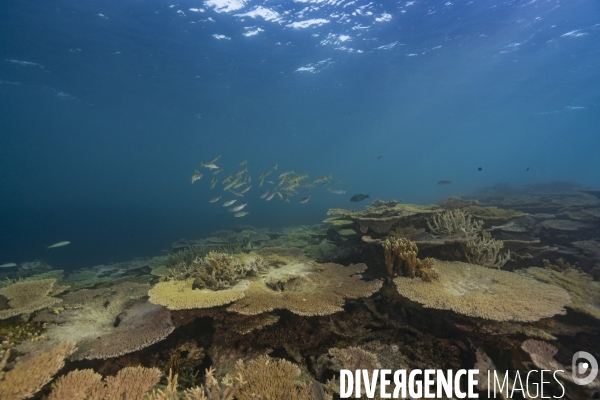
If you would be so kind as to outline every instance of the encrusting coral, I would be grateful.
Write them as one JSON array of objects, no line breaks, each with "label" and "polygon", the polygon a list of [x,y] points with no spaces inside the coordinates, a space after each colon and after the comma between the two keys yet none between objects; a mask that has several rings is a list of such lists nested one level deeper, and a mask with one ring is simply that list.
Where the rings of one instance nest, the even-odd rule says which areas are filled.
[{"label": "encrusting coral", "polygon": [[[426,282],[437,279],[438,275],[433,267],[435,260],[429,257],[422,260],[417,258],[418,250],[417,245],[413,242],[404,238],[388,238],[383,244],[386,268],[390,276],[396,276],[400,275],[407,276],[411,278],[419,278]],[[399,266],[395,267],[396,259]]]},{"label": "encrusting coral", "polygon": [[18,400],[30,397],[38,391],[53,378],[64,365],[64,359],[75,351],[75,342],[64,342],[53,348],[50,351],[42,353],[28,361],[18,362],[13,369],[5,373],[0,381],[0,399]]},{"label": "encrusting coral", "polygon": [[304,264],[293,264],[274,270],[269,271],[268,281],[255,281],[251,282],[245,297],[231,305],[227,310],[247,315],[254,315],[278,309],[286,309],[296,314],[305,316],[326,315],[341,311],[346,299],[352,299],[370,296],[381,287],[382,281],[376,280],[367,282],[362,280],[360,273],[366,269],[366,264],[351,265],[347,267],[334,263],[320,264],[315,263],[314,267]]},{"label": "encrusting coral", "polygon": [[[17,315],[34,312],[53,305],[63,300],[51,296],[60,292],[54,289],[55,279],[43,279],[41,280],[29,280],[19,281],[10,285],[0,289],[0,295],[8,299],[8,309],[0,310],[0,319],[6,319]],[[60,288],[64,291],[64,286]]]},{"label": "encrusting coral", "polygon": [[436,268],[439,274],[439,279],[429,283],[404,277],[395,278],[394,283],[400,296],[429,308],[449,310],[472,317],[501,321],[535,321],[558,314],[565,314],[564,308],[570,301],[569,294],[564,290],[551,285],[544,284],[518,274],[460,262],[436,261]]}]

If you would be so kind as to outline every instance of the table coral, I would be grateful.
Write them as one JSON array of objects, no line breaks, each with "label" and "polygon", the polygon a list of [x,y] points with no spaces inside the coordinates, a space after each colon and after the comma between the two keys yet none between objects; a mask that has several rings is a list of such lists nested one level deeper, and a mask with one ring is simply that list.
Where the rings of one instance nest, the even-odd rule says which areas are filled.
[{"label": "table coral", "polygon": [[53,292],[54,286],[56,279],[43,279],[41,280],[32,280],[20,281],[0,289],[0,296],[4,296],[8,301],[8,309],[0,310],[0,319],[6,319],[17,315],[34,312],[53,305],[62,301],[60,298],[50,297]]},{"label": "table coral", "polygon": [[[568,293],[563,289],[538,282],[519,274],[496,270],[476,265],[459,262],[436,261],[436,268],[439,274],[439,279],[430,283],[404,277],[394,278],[394,284],[401,297],[420,304],[427,308],[449,310],[469,316],[499,321],[535,321],[558,314],[565,314],[564,307],[571,301]],[[522,293],[527,293],[526,298]]]},{"label": "table coral", "polygon": [[361,274],[366,268],[366,264],[358,264],[345,267],[339,264],[330,263],[326,264],[317,264],[313,267],[306,265],[291,265],[270,271],[265,280],[251,282],[244,298],[231,305],[227,310],[249,315],[254,315],[277,309],[286,309],[299,315],[309,316],[316,315],[327,315],[341,311],[346,299],[352,299],[370,296],[381,287],[382,281],[376,280],[367,282],[361,280]]},{"label": "table coral", "polygon": [[158,283],[148,293],[150,297],[149,301],[155,304],[159,304],[165,306],[171,310],[178,310],[198,308],[209,308],[230,303],[243,297],[248,287],[248,281],[241,281],[236,285],[228,289],[215,291],[207,289],[193,289],[194,279],[191,278],[184,281],[179,281],[175,280],[171,281]]}]

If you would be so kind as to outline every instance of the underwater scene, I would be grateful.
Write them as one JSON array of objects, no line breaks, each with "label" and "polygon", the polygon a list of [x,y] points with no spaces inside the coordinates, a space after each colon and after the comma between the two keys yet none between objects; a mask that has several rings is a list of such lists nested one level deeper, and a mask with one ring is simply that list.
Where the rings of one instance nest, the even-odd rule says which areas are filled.
[{"label": "underwater scene", "polygon": [[329,0],[92,0],[0,1],[0,400],[186,400],[465,399],[600,399],[600,3],[592,0],[427,0],[405,1]]}]

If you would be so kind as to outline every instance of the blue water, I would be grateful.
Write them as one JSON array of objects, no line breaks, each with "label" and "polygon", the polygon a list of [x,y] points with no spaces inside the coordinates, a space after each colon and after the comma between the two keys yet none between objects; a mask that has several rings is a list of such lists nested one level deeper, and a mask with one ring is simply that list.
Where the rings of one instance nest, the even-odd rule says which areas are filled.
[{"label": "blue water", "polygon": [[[496,183],[524,184],[566,180],[597,188],[600,184],[600,138],[600,4],[596,1],[419,1],[413,2],[325,1],[271,2],[249,1],[51,1],[2,1],[0,7],[0,263],[45,259],[55,268],[74,268],[156,254],[181,237],[194,238],[241,223],[264,227],[321,222],[331,207],[365,207],[348,202],[350,196],[361,192],[380,199],[402,198],[404,202],[430,203]],[[315,177],[332,174],[346,194],[336,195],[315,188],[308,203],[299,205],[300,194],[287,203],[260,200],[255,179],[277,161],[280,173],[289,169]],[[245,195],[250,215],[235,219],[218,203],[207,203],[223,186],[209,190],[210,173],[191,186],[194,168],[220,154],[225,176],[238,170],[238,161],[247,158],[255,186]],[[46,252],[45,245],[69,239],[72,245]],[[437,186],[439,180],[456,180],[453,185]]]}]

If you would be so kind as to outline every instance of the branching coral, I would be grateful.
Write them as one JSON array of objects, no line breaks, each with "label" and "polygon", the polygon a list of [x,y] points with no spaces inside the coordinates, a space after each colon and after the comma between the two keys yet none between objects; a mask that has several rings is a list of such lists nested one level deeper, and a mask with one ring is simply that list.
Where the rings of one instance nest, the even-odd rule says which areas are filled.
[{"label": "branching coral", "polygon": [[436,234],[451,235],[462,232],[467,235],[472,235],[480,231],[484,221],[479,220],[475,220],[467,213],[459,209],[455,210],[433,215],[431,221],[427,221],[427,225],[432,232]]},{"label": "branching coral", "polygon": [[[431,258],[425,258],[423,261],[417,258],[418,249],[416,243],[404,238],[388,238],[383,244],[386,268],[390,276],[404,275],[414,279],[416,277],[420,278],[424,281],[429,282],[437,278],[437,273],[433,267],[435,260]],[[398,266],[395,267],[396,260],[398,260]]]},{"label": "branching coral", "polygon": [[329,354],[339,361],[342,365],[344,369],[354,371],[358,369],[368,369],[366,370],[380,369],[381,365],[376,355],[359,347],[351,347],[344,349],[335,348],[329,349]]},{"label": "branching coral", "polygon": [[558,314],[565,314],[564,307],[570,300],[568,293],[563,289],[541,283],[518,274],[460,262],[448,262],[436,261],[436,268],[439,273],[439,280],[429,283],[403,277],[394,278],[394,282],[398,293],[404,298],[419,303],[428,308],[451,310],[464,315],[499,321],[535,321]]},{"label": "branching coral", "polygon": [[75,370],[66,375],[59,378],[53,385],[53,389],[47,400],[80,399],[96,400],[113,399],[142,400],[150,388],[157,384],[161,376],[161,371],[155,368],[133,367],[127,367],[120,370],[116,376],[111,376],[107,377],[102,382],[102,376],[90,369],[82,370]]},{"label": "branching coral", "polygon": [[18,400],[30,397],[41,389],[64,366],[64,359],[72,353],[75,349],[75,342],[66,342],[60,344],[49,351],[41,354],[25,362],[18,362],[13,369],[5,373],[3,378],[0,382],[0,398],[5,399]]},{"label": "branching coral", "polygon": [[242,279],[248,276],[256,275],[262,272],[266,269],[266,262],[261,256],[257,255],[252,256],[240,255],[233,256],[223,253],[213,252],[207,254],[204,258],[198,257],[187,264],[171,269],[172,279],[181,280],[193,279],[192,289],[203,289],[220,290],[227,289],[233,286]]},{"label": "branching coral", "polygon": [[464,244],[463,245],[465,256],[469,263],[490,267],[501,268],[506,262],[510,260],[511,256],[510,250],[503,254],[499,251],[505,246],[503,241],[494,239],[489,232],[483,231]]},{"label": "branching coral", "polygon": [[246,383],[239,374],[235,377],[227,375],[222,379],[221,384],[225,387],[221,389],[219,382],[214,376],[214,368],[206,370],[205,386],[196,387],[188,389],[181,393],[177,391],[178,381],[178,376],[176,373],[173,377],[172,370],[167,378],[167,387],[163,390],[159,389],[152,392],[147,399],[151,400],[176,400],[180,399],[189,400],[232,400],[242,385]]}]

